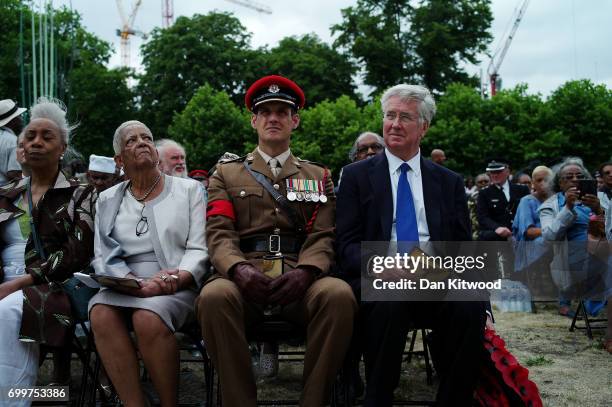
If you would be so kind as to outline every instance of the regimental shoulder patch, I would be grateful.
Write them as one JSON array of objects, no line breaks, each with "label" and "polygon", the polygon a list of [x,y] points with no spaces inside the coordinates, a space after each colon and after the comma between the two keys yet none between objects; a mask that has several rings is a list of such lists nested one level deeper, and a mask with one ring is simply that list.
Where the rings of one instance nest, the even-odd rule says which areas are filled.
[{"label": "regimental shoulder patch", "polygon": [[247,157],[247,155],[241,156],[241,157],[235,154],[225,152],[218,160],[217,165],[225,164],[233,162],[243,162]]}]

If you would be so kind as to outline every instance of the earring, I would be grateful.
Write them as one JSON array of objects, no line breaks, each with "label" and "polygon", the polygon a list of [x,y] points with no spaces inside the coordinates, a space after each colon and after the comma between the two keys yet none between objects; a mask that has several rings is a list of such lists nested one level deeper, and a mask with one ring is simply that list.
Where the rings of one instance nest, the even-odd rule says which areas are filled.
[{"label": "earring", "polygon": [[60,157],[60,161],[64,159],[64,154],[61,154]]}]

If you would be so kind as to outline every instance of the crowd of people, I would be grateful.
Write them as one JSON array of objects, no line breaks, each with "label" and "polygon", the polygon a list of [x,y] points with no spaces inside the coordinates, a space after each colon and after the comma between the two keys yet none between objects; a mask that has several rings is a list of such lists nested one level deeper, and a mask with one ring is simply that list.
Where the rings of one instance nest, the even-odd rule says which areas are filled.
[{"label": "crowd of people", "polygon": [[[125,406],[146,405],[139,377],[139,357],[144,362],[163,406],[177,405],[179,353],[174,333],[189,323],[199,322],[206,349],[219,375],[224,406],[255,406],[257,393],[246,329],[272,315],[302,327],[307,334],[301,406],[321,406],[329,403],[331,388],[342,365],[358,368],[362,354],[365,367],[364,406],[390,406],[399,381],[407,331],[414,324],[432,329],[431,345],[436,351],[435,366],[440,381],[437,406],[471,406],[481,370],[484,331],[493,328],[493,313],[489,301],[439,302],[361,302],[362,242],[439,242],[535,240],[566,241],[612,238],[612,162],[601,166],[601,192],[581,194],[579,188],[590,175],[579,159],[571,158],[552,169],[542,166],[510,178],[509,162],[496,157],[473,182],[445,168],[446,154],[440,149],[433,150],[429,161],[419,148],[437,110],[432,94],[423,86],[398,84],[382,94],[383,136],[368,130],[357,136],[336,186],[326,166],[294,156],[290,148],[292,132],[298,127],[306,96],[300,87],[288,78],[272,75],[254,82],[244,97],[257,138],[257,148],[242,157],[225,153],[213,169],[188,171],[184,147],[172,140],[156,139],[145,123],[133,120],[118,125],[112,141],[114,157],[92,155],[80,182],[65,175],[63,162],[73,128],[60,101],[41,98],[29,111],[29,121],[25,127],[21,117],[25,110],[9,99],[0,102],[0,234],[2,238],[0,280],[0,387],[35,385],[41,349],[65,350],[76,321],[89,320],[104,370]],[[82,283],[77,272],[107,279],[83,302],[74,288]],[[580,269],[587,260],[571,253],[553,257]],[[560,291],[560,313],[569,314],[569,294]],[[553,275],[560,275],[570,266],[552,263]],[[608,323],[606,348],[612,353],[612,329]]]}]

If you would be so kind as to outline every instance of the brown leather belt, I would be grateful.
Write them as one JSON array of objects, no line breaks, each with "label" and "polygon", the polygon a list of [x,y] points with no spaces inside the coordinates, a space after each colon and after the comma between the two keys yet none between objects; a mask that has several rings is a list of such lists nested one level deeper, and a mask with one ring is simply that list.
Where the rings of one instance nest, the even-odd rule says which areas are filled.
[{"label": "brown leather belt", "polygon": [[286,253],[299,253],[301,249],[303,241],[292,236],[288,235],[273,235],[259,235],[243,238],[240,241],[240,248],[243,253],[256,252],[264,252],[273,253],[277,252]]}]

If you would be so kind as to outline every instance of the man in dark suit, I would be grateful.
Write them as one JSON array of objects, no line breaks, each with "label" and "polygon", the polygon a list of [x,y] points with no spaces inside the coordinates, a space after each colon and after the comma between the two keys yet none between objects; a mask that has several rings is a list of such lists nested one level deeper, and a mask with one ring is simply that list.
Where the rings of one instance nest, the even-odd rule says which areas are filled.
[{"label": "man in dark suit", "polygon": [[512,224],[520,199],[524,196],[530,193],[529,188],[523,185],[509,183],[510,168],[506,160],[496,159],[488,163],[486,170],[490,178],[490,185],[479,192],[478,196],[476,209],[479,228],[479,240],[486,241],[503,241],[508,239],[512,234]]},{"label": "man in dark suit", "polygon": [[[346,166],[337,198],[337,239],[339,268],[360,299],[361,264],[362,258],[361,243],[367,241],[471,241],[468,211],[462,177],[455,173],[421,157],[420,143],[427,130],[435,112],[435,103],[429,91],[424,87],[412,85],[397,85],[387,90],[381,99],[384,116],[383,133],[386,146],[386,153]],[[486,304],[482,302],[400,302],[379,301],[361,303],[359,327],[364,356],[367,386],[364,406],[384,407],[392,404],[394,390],[398,385],[406,336],[411,324],[432,328],[434,332],[433,342],[440,381],[437,398],[438,406],[456,406],[471,405],[478,372],[486,317]]]}]

